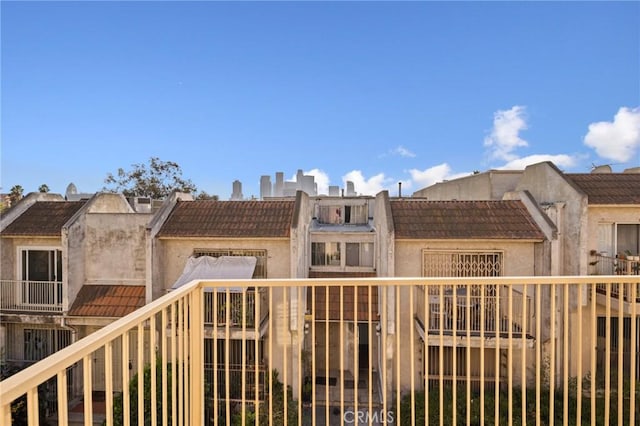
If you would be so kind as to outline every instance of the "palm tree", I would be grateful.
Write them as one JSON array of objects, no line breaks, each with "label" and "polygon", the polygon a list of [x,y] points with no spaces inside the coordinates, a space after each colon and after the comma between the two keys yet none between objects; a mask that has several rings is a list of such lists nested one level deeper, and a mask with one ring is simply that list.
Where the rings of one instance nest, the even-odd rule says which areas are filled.
[{"label": "palm tree", "polygon": [[23,198],[24,188],[20,185],[15,185],[10,189],[9,198],[10,202],[12,205],[17,202],[21,199]]}]

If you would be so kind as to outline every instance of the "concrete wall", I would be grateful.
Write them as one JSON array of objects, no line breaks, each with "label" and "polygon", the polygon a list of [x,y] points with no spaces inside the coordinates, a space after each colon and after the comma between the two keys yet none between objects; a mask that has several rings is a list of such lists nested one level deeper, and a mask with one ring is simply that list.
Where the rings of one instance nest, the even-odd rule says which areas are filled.
[{"label": "concrete wall", "polygon": [[158,252],[161,256],[162,275],[154,283],[161,294],[166,292],[182,274],[188,258],[193,255],[194,249],[230,249],[267,250],[267,278],[271,279],[282,278],[289,278],[290,270],[290,247],[288,238],[274,239],[258,239],[254,238],[238,239],[214,238],[201,239],[159,239]]},{"label": "concrete wall", "polygon": [[[296,195],[296,203],[294,211],[294,217],[291,232],[290,247],[291,245],[290,262],[291,267],[290,278],[307,278],[310,264],[310,247],[309,228],[313,216],[314,206],[313,200],[303,191],[298,191]],[[301,302],[305,302],[304,298]]]},{"label": "concrete wall", "polygon": [[422,277],[422,251],[426,249],[450,251],[466,250],[489,251],[500,251],[504,253],[503,262],[503,276],[534,276],[534,242],[474,240],[397,240],[395,244],[395,276],[402,277]]},{"label": "concrete wall", "polygon": [[67,309],[71,306],[82,286],[88,284],[120,284],[145,285],[145,261],[146,257],[145,236],[146,225],[153,216],[149,214],[135,213],[122,194],[98,193],[90,201],[71,218],[62,230],[62,243],[67,248],[63,252],[63,264],[67,273],[66,293],[68,300]]},{"label": "concrete wall", "polygon": [[472,175],[448,181],[441,182],[415,192],[412,197],[422,197],[431,200],[500,200],[505,192],[512,191],[515,189],[523,171],[511,171],[494,170],[486,172]]},{"label": "concrete wall", "polygon": [[87,214],[85,219],[84,242],[85,248],[84,253],[86,265],[85,283],[126,284],[144,285],[145,281],[146,242],[145,237],[145,229],[151,215],[138,213],[119,213],[113,214],[100,213],[96,214]]},{"label": "concrete wall", "polygon": [[[611,224],[615,223],[620,224],[640,224],[640,208],[636,205],[617,205],[613,206],[588,206],[587,233],[586,243],[587,251],[598,250],[598,228],[599,224],[604,223]],[[610,257],[617,253],[609,253]]]},{"label": "concrete wall", "polygon": [[0,240],[0,250],[1,254],[0,259],[0,279],[9,280],[14,280],[21,279],[20,271],[18,269],[18,253],[17,251],[19,247],[45,247],[63,249],[60,237],[39,237],[35,238],[29,237],[7,237]]},{"label": "concrete wall", "polygon": [[561,171],[550,163],[546,162],[527,167],[517,188],[518,191],[528,191],[543,208],[561,203],[563,207],[556,212],[555,216],[549,215],[557,227],[560,246],[558,255],[562,257],[562,264],[556,272],[560,275],[583,275],[587,273],[588,257],[588,248],[586,243],[587,227],[587,199],[585,194],[564,177]]}]

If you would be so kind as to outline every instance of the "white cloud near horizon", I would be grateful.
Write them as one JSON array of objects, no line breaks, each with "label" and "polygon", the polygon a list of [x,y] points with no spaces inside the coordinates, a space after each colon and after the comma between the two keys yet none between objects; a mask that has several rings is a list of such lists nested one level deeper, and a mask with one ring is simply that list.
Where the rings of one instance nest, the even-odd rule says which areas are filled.
[{"label": "white cloud near horizon", "polygon": [[546,154],[537,154],[520,158],[516,158],[497,168],[501,170],[522,170],[529,165],[547,161],[550,161],[560,168],[571,168],[576,166],[577,162],[577,158],[574,156],[563,154],[554,155]]},{"label": "white cloud near horizon", "polygon": [[316,168],[309,171],[305,171],[303,175],[310,175],[314,176],[314,180],[317,186],[317,194],[328,194],[328,188],[330,183],[330,179],[328,175],[321,169]]},{"label": "white cloud near horizon", "polygon": [[484,138],[484,146],[488,147],[490,151],[490,157],[494,159],[498,159],[506,161],[511,161],[519,158],[513,152],[516,148],[528,146],[528,142],[520,137],[520,132],[528,128],[526,120],[526,107],[517,105],[507,110],[499,110],[494,113],[493,127],[490,134]]},{"label": "white cloud near horizon", "polygon": [[589,147],[594,149],[599,156],[605,159],[625,163],[631,160],[637,151],[640,150],[640,108],[633,108],[621,107],[615,115],[612,122],[603,121],[593,123],[588,126],[588,132],[584,138],[584,144]]},{"label": "white cloud near horizon", "polygon": [[[451,167],[446,163],[442,163],[442,164],[431,167],[424,170],[410,169],[409,173],[411,177],[412,187],[415,182],[415,186],[421,189],[439,182],[461,176],[457,175],[451,174]],[[467,173],[461,175],[467,175]]]},{"label": "white cloud near horizon", "polygon": [[342,176],[343,187],[346,187],[346,182],[350,181],[354,183],[354,189],[357,194],[362,195],[374,195],[383,190],[388,189],[389,186],[393,184],[394,180],[390,178],[386,177],[384,173],[377,174],[367,179],[364,176],[360,170],[353,170]]}]

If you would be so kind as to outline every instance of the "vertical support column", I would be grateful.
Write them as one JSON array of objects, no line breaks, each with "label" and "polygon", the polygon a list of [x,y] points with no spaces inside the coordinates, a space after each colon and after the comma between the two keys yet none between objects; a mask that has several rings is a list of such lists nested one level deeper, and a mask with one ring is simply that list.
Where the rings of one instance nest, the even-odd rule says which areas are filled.
[{"label": "vertical support column", "polygon": [[189,370],[190,376],[190,420],[195,424],[200,425],[204,425],[204,358],[203,329],[204,325],[203,304],[203,291],[202,287],[197,287],[191,294],[191,302],[189,312],[189,330],[191,335],[190,344],[190,365]]}]

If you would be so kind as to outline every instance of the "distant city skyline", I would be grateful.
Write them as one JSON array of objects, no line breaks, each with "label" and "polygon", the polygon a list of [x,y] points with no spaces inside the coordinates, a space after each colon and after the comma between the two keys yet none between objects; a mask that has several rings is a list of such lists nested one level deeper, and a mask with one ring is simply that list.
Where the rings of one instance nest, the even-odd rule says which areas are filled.
[{"label": "distant city skyline", "polygon": [[243,198],[260,197],[260,177],[281,170],[285,181],[296,179],[297,170],[314,179],[321,194],[352,181],[356,193],[372,195],[384,189],[396,194],[399,182],[405,195],[440,181],[491,169],[514,169],[548,159],[567,172],[589,172],[594,165],[611,164],[615,172],[640,165],[640,2],[15,2],[0,2],[2,66],[1,153],[0,192],[8,192],[13,185],[21,185],[27,194],[46,183],[52,192],[63,193],[70,182],[83,194],[102,190],[107,174],[149,161],[150,156],[177,163],[198,188],[223,200],[231,198],[234,180],[242,183]]}]

